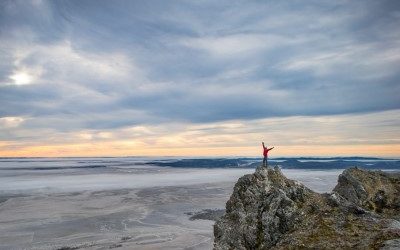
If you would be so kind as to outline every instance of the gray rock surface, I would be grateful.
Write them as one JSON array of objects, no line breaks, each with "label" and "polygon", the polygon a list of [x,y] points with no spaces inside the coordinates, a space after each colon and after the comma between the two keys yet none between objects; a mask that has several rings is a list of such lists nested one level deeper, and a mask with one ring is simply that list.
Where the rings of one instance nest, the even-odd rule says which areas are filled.
[{"label": "gray rock surface", "polygon": [[333,191],[339,194],[349,201],[368,210],[371,210],[378,213],[391,214],[397,214],[400,208],[400,179],[397,175],[393,175],[380,171],[364,171],[356,168],[352,168],[344,171],[339,177],[338,184]]},{"label": "gray rock surface", "polygon": [[399,247],[400,231],[398,227],[399,209],[400,180],[398,176],[386,174],[379,171],[367,171],[355,168],[346,170],[340,175],[338,184],[331,194],[321,194],[314,192],[303,185],[285,177],[278,168],[270,169],[259,167],[254,174],[245,175],[239,179],[229,200],[226,204],[226,214],[221,217],[214,226],[214,249],[296,249],[300,248],[315,249],[341,249],[345,248],[364,249],[374,249]]}]

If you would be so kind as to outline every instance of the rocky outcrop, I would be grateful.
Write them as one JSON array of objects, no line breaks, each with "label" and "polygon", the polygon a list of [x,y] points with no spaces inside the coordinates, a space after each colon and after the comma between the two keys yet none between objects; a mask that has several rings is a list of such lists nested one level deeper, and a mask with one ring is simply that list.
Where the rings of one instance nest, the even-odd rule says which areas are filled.
[{"label": "rocky outcrop", "polygon": [[300,183],[286,178],[278,168],[272,169],[267,169],[260,167],[255,173],[241,177],[236,184],[232,195],[226,205],[226,212],[214,226],[214,249],[297,249],[301,248],[314,249],[341,249],[345,248],[366,249],[371,249],[399,247],[400,231],[399,212],[400,180],[399,176],[391,175],[379,171],[375,172],[354,168],[346,170],[340,175],[338,184],[331,194],[320,194],[312,191]]},{"label": "rocky outcrop", "polygon": [[356,168],[352,168],[344,171],[339,177],[338,184],[333,191],[339,194],[349,201],[365,209],[373,211],[381,214],[394,215],[400,211],[400,179],[398,174],[390,174],[380,171],[366,171]]}]

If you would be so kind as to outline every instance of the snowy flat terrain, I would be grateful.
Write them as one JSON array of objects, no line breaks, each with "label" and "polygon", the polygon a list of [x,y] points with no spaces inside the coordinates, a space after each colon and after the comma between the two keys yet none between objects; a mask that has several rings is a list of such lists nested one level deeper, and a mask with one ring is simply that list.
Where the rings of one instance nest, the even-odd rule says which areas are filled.
[{"label": "snowy flat terrain", "polygon": [[[223,209],[238,178],[245,174],[254,172],[254,168],[180,168],[153,166],[144,163],[155,159],[141,158],[65,158],[7,159],[0,159],[0,249],[60,249],[64,247],[87,249],[211,249],[213,240],[212,226],[215,222],[207,220],[189,220],[187,213],[196,212],[206,209]],[[337,178],[343,169],[317,170],[293,169],[282,169],[283,173],[288,177],[299,181],[317,192],[329,192],[336,184]]]}]

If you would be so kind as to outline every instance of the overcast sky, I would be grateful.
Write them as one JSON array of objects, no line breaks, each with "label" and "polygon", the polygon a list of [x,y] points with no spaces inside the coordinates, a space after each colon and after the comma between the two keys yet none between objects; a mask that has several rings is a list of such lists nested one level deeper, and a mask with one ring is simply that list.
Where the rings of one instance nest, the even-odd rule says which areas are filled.
[{"label": "overcast sky", "polygon": [[275,155],[357,155],[400,156],[400,1],[344,1],[93,1],[9,1],[1,0],[0,5],[0,156],[141,155],[258,155],[261,140],[276,146]]}]

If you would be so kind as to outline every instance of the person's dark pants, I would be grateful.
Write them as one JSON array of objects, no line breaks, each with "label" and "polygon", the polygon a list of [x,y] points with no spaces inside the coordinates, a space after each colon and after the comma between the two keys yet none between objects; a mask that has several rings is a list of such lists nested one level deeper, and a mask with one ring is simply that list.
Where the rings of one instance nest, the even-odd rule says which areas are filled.
[{"label": "person's dark pants", "polygon": [[267,161],[268,161],[267,157],[264,157],[263,160],[263,167],[267,167]]}]

